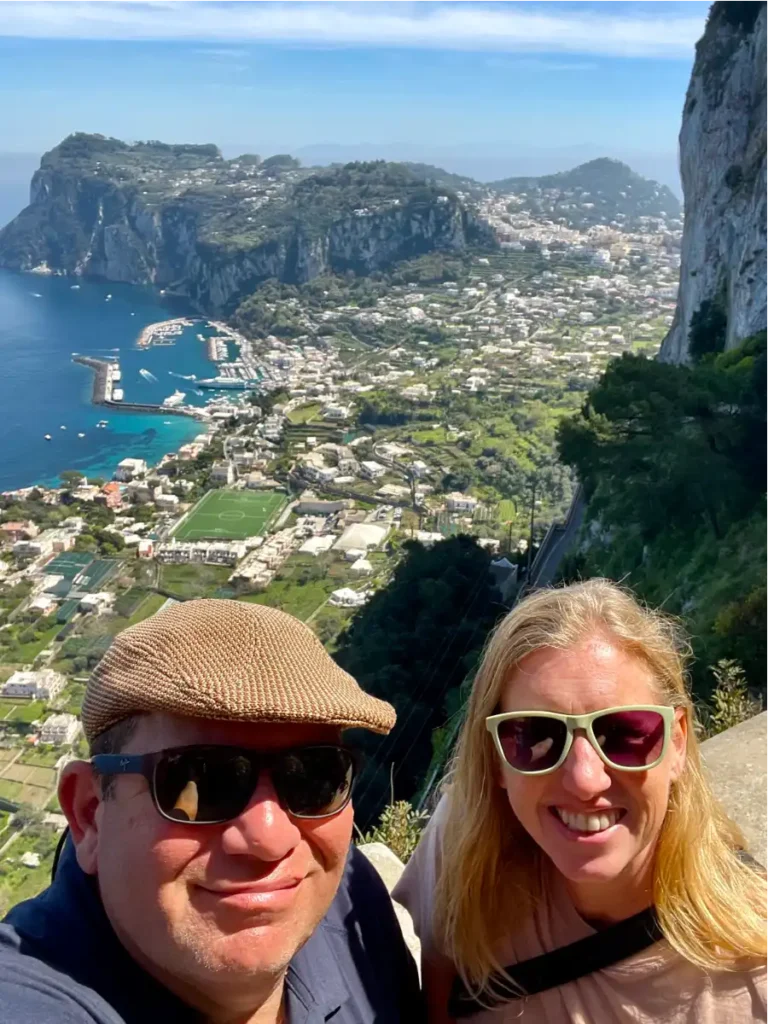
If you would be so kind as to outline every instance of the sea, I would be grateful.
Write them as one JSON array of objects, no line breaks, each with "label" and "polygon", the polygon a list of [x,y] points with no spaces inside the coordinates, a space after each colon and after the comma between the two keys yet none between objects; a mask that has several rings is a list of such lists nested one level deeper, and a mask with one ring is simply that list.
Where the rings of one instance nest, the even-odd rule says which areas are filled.
[{"label": "sea", "polygon": [[[85,476],[111,478],[119,461],[130,455],[154,463],[205,429],[199,421],[188,417],[115,411],[91,404],[93,370],[71,362],[73,353],[120,360],[125,401],[158,404],[177,389],[185,393],[185,404],[205,405],[212,392],[196,393],[194,380],[183,379],[193,374],[197,379],[216,375],[216,365],[207,359],[207,346],[196,337],[216,333],[205,321],[186,328],[173,345],[136,349],[136,339],[147,324],[194,313],[177,300],[164,298],[150,289],[116,283],[0,271],[0,492],[34,484],[55,485],[63,470],[80,470]],[[99,420],[107,420],[106,428],[96,427]]]}]

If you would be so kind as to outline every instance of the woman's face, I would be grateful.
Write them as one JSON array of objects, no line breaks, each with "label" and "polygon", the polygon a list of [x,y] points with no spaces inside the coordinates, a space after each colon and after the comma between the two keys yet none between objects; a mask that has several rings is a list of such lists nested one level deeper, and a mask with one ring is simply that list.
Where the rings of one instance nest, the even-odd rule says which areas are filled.
[{"label": "woman's face", "polygon": [[[630,894],[649,879],[654,848],[667,810],[671,784],[679,777],[685,762],[686,720],[681,709],[676,715],[669,746],[662,762],[648,771],[628,772],[609,768],[600,758],[581,729],[576,731],[568,757],[556,771],[547,775],[526,777],[501,766],[501,782],[516,817],[569,883],[572,894],[591,892],[602,883],[622,883],[610,889]],[[528,655],[517,665],[502,694],[499,711],[544,710],[577,715],[627,704],[662,704],[651,673],[644,663],[628,655],[607,636],[598,634],[567,650],[543,649]],[[599,831],[586,831],[576,815],[597,815],[601,819]]]}]

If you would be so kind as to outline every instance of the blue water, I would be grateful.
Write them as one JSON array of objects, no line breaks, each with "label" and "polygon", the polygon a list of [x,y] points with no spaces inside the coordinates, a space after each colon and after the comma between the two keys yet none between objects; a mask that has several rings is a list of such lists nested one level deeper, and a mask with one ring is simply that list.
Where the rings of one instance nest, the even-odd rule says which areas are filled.
[{"label": "blue water", "polygon": [[[174,345],[138,350],[134,344],[143,326],[190,312],[146,289],[112,283],[0,271],[0,491],[35,484],[54,484],[63,470],[76,469],[92,476],[111,477],[119,460],[127,456],[143,458],[152,464],[205,429],[198,421],[187,417],[120,412],[91,405],[92,370],[70,362],[73,351],[97,357],[119,357],[126,401],[158,403],[177,389],[185,392],[189,404],[204,404],[211,394],[196,396],[193,381],[181,380],[170,372],[207,377],[217,373],[197,335],[211,333],[200,324],[187,328]],[[144,379],[138,372],[143,368],[156,377],[156,382]],[[107,428],[95,428],[100,419],[108,420]],[[53,435],[50,442],[43,440],[46,433]]]}]

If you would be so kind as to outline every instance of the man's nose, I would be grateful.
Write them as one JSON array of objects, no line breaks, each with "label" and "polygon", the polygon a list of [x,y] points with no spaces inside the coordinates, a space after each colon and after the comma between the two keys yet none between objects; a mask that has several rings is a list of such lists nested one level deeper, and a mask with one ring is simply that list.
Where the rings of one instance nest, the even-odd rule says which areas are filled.
[{"label": "man's nose", "polygon": [[564,763],[561,768],[563,788],[582,800],[592,798],[609,789],[613,782],[604,763],[583,732],[577,731],[574,736],[572,746]]},{"label": "man's nose", "polygon": [[301,832],[295,823],[281,807],[269,773],[262,771],[258,784],[248,805],[239,816],[224,826],[221,838],[225,852],[231,855],[252,856],[267,862],[279,861],[289,855],[301,840]]}]

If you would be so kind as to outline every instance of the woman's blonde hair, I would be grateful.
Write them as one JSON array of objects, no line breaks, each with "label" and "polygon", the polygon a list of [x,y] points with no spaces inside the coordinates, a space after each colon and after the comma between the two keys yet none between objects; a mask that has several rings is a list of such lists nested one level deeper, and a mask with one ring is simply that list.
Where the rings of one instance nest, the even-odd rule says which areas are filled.
[{"label": "woman's blonde hair", "polygon": [[463,982],[476,996],[488,995],[490,974],[503,970],[494,953],[512,923],[532,912],[542,893],[545,856],[514,816],[504,790],[498,785],[498,757],[485,726],[485,718],[497,711],[500,698],[514,668],[524,656],[542,648],[568,649],[596,632],[606,634],[650,668],[659,686],[659,701],[684,710],[688,721],[686,766],[671,790],[669,806],[657,843],[652,895],[665,938],[685,959],[705,969],[737,969],[766,956],[766,889],[764,879],[735,855],[744,839],[715,799],[702,772],[692,704],[685,681],[685,664],[688,648],[673,619],[640,606],[631,593],[608,581],[596,579],[559,588],[541,590],[522,600],[502,621],[490,639],[474,684],[449,777],[451,783],[436,894],[435,933],[440,948],[452,959]]}]

